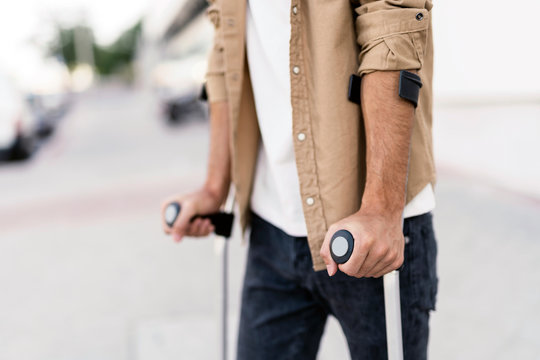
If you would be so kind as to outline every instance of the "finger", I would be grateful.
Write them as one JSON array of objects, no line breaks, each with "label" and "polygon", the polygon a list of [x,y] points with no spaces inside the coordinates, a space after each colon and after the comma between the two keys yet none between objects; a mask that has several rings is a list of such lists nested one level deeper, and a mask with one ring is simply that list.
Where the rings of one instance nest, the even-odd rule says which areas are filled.
[{"label": "finger", "polygon": [[390,267],[393,261],[393,258],[388,257],[384,257],[386,258],[382,259],[378,262],[370,269],[366,271],[365,272],[363,276],[368,277],[376,277],[383,271],[387,268]]},{"label": "finger", "polygon": [[338,269],[338,264],[333,261],[330,262],[330,263],[326,265],[327,267],[327,272],[330,277],[335,275]]},{"label": "finger", "polygon": [[202,223],[201,230],[201,236],[208,236],[212,231],[212,226],[213,226],[209,219],[204,219]]},{"label": "finger", "polygon": [[358,277],[365,277],[369,276],[369,274],[373,273],[373,270],[376,269],[379,271],[390,264],[393,259],[387,259],[389,252],[388,248],[379,247],[377,248],[373,248],[368,255],[365,261],[362,265],[358,272]]},{"label": "finger", "polygon": [[395,269],[390,266],[387,267],[377,273],[376,273],[371,277],[378,278],[383,277],[385,275],[391,272]]},{"label": "finger", "polygon": [[213,230],[213,226],[209,219],[197,218],[190,224],[190,230],[189,235],[198,237],[205,236],[209,235],[212,230]]},{"label": "finger", "polygon": [[207,230],[209,226],[208,221],[209,223],[208,219],[201,219],[200,224],[198,231],[198,235],[196,236],[204,236],[208,235],[208,234]]},{"label": "finger", "polygon": [[191,236],[199,236],[200,231],[201,233],[202,219],[198,218],[196,218],[189,224],[188,229],[186,232],[186,235]]},{"label": "finger", "polygon": [[173,232],[180,233],[184,235],[188,233],[191,218],[196,215],[195,210],[191,202],[185,201],[182,205],[182,209],[176,219],[172,227]]},{"label": "finger", "polygon": [[350,276],[359,277],[358,272],[362,266],[368,256],[373,243],[373,241],[368,239],[362,239],[358,236],[353,234],[355,240],[354,245],[353,251],[350,258],[346,263],[338,265],[339,269],[343,272]]},{"label": "finger", "polygon": [[403,256],[397,256],[399,257],[395,260],[389,265],[373,275],[373,277],[377,278],[385,275],[390,272],[399,268],[403,263]]},{"label": "finger", "polygon": [[328,275],[333,276],[337,272],[338,266],[332,258],[330,254],[330,242],[331,238],[336,231],[334,226],[331,226],[327,232],[324,240],[320,250],[320,255],[325,263],[327,268]]},{"label": "finger", "polygon": [[182,232],[172,232],[173,240],[178,243],[179,242],[181,241],[184,235]]},{"label": "finger", "polygon": [[404,258],[404,242],[402,242],[393,248],[395,249],[391,251],[387,254],[385,261],[382,264],[375,267],[369,272],[372,273],[368,276],[378,277],[382,276],[387,273],[391,271],[399,268],[403,264]]},{"label": "finger", "polygon": [[207,219],[200,219],[196,234],[195,236],[199,236],[199,237],[208,235],[209,231],[208,233],[207,230],[209,226],[209,220]]}]

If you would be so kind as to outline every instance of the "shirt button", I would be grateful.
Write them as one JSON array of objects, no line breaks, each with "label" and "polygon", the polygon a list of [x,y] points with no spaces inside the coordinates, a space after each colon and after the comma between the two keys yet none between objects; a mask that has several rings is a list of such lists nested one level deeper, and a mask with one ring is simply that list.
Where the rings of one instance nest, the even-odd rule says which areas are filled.
[{"label": "shirt button", "polygon": [[423,20],[424,16],[422,13],[417,13],[416,16],[416,20],[421,21]]},{"label": "shirt button", "polygon": [[306,204],[310,206],[314,204],[314,199],[312,197],[308,197],[306,200]]},{"label": "shirt button", "polygon": [[298,6],[293,6],[292,9],[293,14],[296,15],[298,10],[297,7]]},{"label": "shirt button", "polygon": [[300,69],[298,66],[294,66],[293,69],[292,68],[294,74],[299,74],[300,70]]},{"label": "shirt button", "polygon": [[303,133],[298,133],[297,137],[299,141],[304,141],[306,139],[306,135]]}]

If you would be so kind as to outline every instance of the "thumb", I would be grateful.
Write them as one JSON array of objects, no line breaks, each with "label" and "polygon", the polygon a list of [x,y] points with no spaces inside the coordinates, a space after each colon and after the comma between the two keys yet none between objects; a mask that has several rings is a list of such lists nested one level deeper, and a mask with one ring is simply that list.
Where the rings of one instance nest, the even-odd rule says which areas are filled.
[{"label": "thumb", "polygon": [[334,276],[338,269],[337,265],[331,256],[330,253],[330,244],[331,236],[333,235],[333,231],[329,229],[326,234],[322,245],[320,250],[320,254],[324,261],[326,265],[327,271],[329,276]]},{"label": "thumb", "polygon": [[326,265],[328,274],[329,276],[333,276],[337,272],[338,268],[337,264],[332,260],[329,264]]},{"label": "thumb", "polygon": [[186,202],[180,204],[181,208],[180,212],[172,227],[173,238],[178,243],[186,233],[190,225],[190,220],[195,214],[195,209],[190,203],[186,201]]}]

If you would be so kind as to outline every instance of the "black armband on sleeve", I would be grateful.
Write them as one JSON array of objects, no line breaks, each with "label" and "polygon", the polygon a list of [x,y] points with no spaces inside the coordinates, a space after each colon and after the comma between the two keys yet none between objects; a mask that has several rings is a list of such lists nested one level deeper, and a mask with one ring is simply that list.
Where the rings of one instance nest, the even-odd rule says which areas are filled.
[{"label": "black armband on sleeve", "polygon": [[206,83],[203,83],[199,96],[199,100],[205,102],[208,100],[207,90],[206,87]]},{"label": "black armband on sleeve", "polygon": [[350,75],[349,83],[348,96],[348,100],[355,103],[359,105],[361,105],[360,95],[361,89],[361,77],[355,74]]},{"label": "black armband on sleeve", "polygon": [[400,71],[399,86],[399,96],[404,99],[409,101],[413,104],[415,108],[417,107],[420,89],[423,85],[419,76],[411,72],[403,70],[404,71]]},{"label": "black armband on sleeve", "polygon": [[[422,86],[421,77],[411,72],[403,70],[400,71],[399,84],[399,96],[404,99],[411,102],[416,109],[420,90]],[[361,98],[360,94],[361,90],[361,77],[355,74],[352,74],[349,79],[348,100],[359,105],[361,104]]]}]

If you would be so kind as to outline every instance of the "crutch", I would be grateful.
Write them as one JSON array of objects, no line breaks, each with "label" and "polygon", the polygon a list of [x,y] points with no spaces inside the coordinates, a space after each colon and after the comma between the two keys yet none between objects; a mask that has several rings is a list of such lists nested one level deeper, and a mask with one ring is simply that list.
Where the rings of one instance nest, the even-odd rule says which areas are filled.
[{"label": "crutch", "polygon": [[[220,336],[222,355],[222,360],[226,360],[228,352],[228,260],[228,240],[230,237],[234,219],[233,211],[235,199],[234,188],[231,186],[228,197],[225,204],[223,213],[222,211],[210,214],[200,215],[193,216],[190,220],[191,222],[197,218],[209,219],[214,226],[214,232],[217,236],[217,241],[223,245],[219,247],[221,253],[221,310],[221,325],[220,323],[221,332]],[[180,213],[181,209],[181,203],[173,202],[167,205],[165,213],[165,222],[171,227]]]},{"label": "crutch", "polygon": [[[401,318],[399,275],[399,271],[395,270],[383,276],[387,344],[388,360],[403,360],[403,355],[402,333]],[[354,242],[351,232],[342,229],[337,231],[333,236],[330,243],[330,249],[331,255],[335,262],[339,264],[345,263],[349,258],[352,253]],[[399,96],[413,104],[415,108],[417,107],[420,88],[422,87],[422,82],[420,77],[416,74],[408,71],[400,70],[399,89]],[[348,100],[361,106],[360,89],[361,91],[361,77],[354,74],[350,76],[348,94]],[[402,218],[402,229],[403,227],[403,216]]]},{"label": "crutch", "polygon": [[[402,332],[401,319],[399,280],[399,271],[395,270],[383,276],[386,328],[387,342],[388,360],[403,360]],[[349,231],[343,229],[337,231],[332,237],[330,244],[330,249],[331,255],[335,262],[339,264],[345,263],[351,255],[354,247],[354,239],[352,235]]]}]

